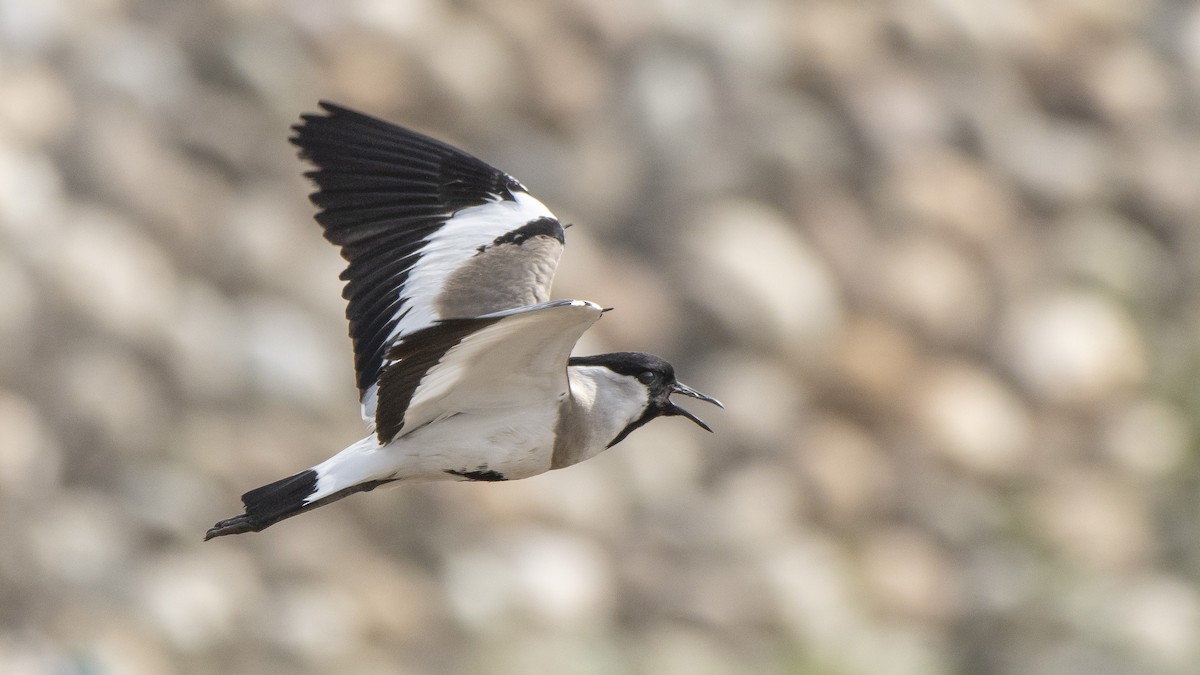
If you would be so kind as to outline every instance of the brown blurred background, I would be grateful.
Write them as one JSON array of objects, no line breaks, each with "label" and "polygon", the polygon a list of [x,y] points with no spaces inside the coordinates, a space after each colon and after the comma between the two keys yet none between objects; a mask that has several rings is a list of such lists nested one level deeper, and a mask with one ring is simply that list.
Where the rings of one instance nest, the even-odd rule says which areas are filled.
[{"label": "brown blurred background", "polygon": [[[1200,385],[1200,5],[1173,0],[1061,1],[485,0],[230,0],[202,3],[137,0],[0,0],[0,672],[9,674],[352,673],[923,675],[1200,673],[1200,469],[1197,464]],[[241,492],[313,464],[361,436],[338,278],[342,262],[315,225],[287,128],[324,97],[444,138],[515,174],[571,227],[555,293],[617,307],[580,343],[580,353],[636,348],[668,357],[689,384],[725,400],[725,412],[693,406],[717,431],[708,436],[680,419],[655,422],[597,460],[514,484],[424,484],[359,496],[256,534],[201,543],[207,526],[238,511]]]}]

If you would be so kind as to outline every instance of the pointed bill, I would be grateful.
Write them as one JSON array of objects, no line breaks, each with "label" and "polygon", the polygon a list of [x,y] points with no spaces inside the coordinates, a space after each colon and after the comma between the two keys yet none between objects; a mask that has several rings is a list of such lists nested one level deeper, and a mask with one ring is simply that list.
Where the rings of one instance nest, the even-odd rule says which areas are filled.
[{"label": "pointed bill", "polygon": [[[722,403],[716,399],[712,397],[697,391],[680,382],[675,382],[672,388],[672,393],[677,393],[708,402],[722,408],[724,407]],[[670,406],[665,414],[671,415],[684,416],[699,426],[707,431],[712,432],[711,428],[699,418],[685,409],[677,405],[673,402],[670,402]]]}]

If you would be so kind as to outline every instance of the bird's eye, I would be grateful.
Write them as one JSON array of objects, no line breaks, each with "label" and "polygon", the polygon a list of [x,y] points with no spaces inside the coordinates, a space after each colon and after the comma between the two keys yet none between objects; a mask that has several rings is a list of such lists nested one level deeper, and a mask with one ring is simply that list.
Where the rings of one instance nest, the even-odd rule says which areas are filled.
[{"label": "bird's eye", "polygon": [[637,377],[638,381],[644,384],[648,385],[652,383],[656,378],[656,374],[651,371],[642,371]]}]

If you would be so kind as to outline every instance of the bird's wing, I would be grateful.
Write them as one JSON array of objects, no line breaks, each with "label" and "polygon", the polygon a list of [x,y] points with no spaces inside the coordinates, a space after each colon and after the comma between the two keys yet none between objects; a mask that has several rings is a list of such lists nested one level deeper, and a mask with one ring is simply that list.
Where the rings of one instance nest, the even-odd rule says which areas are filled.
[{"label": "bird's wing", "polygon": [[380,376],[376,433],[381,444],[389,442],[429,423],[459,413],[523,405],[539,401],[557,401],[568,395],[567,362],[577,340],[604,312],[594,302],[563,300],[489,314],[475,318],[442,320],[422,330],[400,337],[387,354],[390,364]]},{"label": "bird's wing", "polygon": [[447,319],[467,318],[546,302],[564,242],[563,228],[550,211],[511,176],[456,148],[404,128],[322,101],[325,114],[305,114],[290,140],[317,169],[306,174],[319,188],[310,198],[320,209],[316,217],[329,241],[339,246],[348,266],[342,274],[363,418],[374,423],[379,379],[388,364],[389,348],[398,340]]}]

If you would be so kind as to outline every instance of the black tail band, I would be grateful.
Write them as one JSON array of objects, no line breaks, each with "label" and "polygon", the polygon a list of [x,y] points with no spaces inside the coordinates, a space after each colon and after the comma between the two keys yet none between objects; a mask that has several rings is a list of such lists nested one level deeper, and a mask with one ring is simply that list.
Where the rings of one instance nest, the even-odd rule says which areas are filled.
[{"label": "black tail band", "polygon": [[341,499],[358,492],[370,491],[395,479],[374,480],[356,484],[312,502],[304,501],[317,490],[317,472],[311,469],[246,492],[242,497],[245,508],[245,513],[216,523],[205,535],[205,541],[220,536],[260,531],[280,521]]}]

